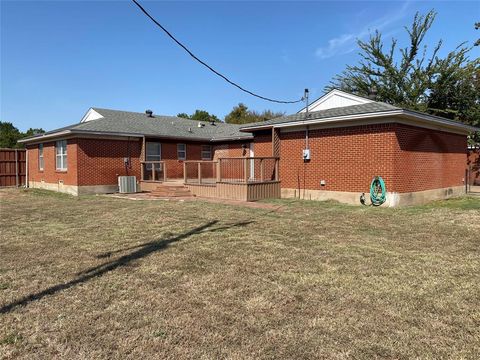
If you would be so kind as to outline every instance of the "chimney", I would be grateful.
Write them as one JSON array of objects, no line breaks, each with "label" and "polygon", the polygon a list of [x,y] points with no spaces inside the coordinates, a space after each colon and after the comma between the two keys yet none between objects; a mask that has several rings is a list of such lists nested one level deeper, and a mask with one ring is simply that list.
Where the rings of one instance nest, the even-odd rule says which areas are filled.
[{"label": "chimney", "polygon": [[148,109],[145,111],[145,112],[148,118],[149,117],[154,117],[153,115],[153,111]]}]

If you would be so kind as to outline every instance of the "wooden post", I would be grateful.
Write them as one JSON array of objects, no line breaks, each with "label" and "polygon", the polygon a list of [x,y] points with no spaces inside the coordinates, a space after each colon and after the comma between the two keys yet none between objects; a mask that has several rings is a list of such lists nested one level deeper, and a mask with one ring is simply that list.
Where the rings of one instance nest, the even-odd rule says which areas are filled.
[{"label": "wooden post", "polygon": [[163,163],[159,163],[162,165],[163,169],[163,181],[166,182],[167,180],[167,169],[166,164],[165,162],[161,162]]},{"label": "wooden post", "polygon": [[19,185],[19,175],[18,158],[18,151],[19,150],[15,149],[15,166],[16,182],[16,187],[20,186]]},{"label": "wooden post", "polygon": [[151,163],[152,167],[152,181],[155,181],[155,163]]},{"label": "wooden post", "polygon": [[244,163],[244,182],[247,183],[248,181],[248,158],[244,158],[242,159]]},{"label": "wooden post", "polygon": [[187,169],[186,162],[184,162],[183,165],[184,182],[185,183],[187,183]]},{"label": "wooden post", "polygon": [[279,160],[277,157],[275,160],[275,181],[278,181],[279,179]]},{"label": "wooden post", "polygon": [[262,157],[260,160],[260,179],[262,183],[264,180],[264,160]]},{"label": "wooden post", "polygon": [[216,163],[216,180],[217,182],[221,182],[221,169],[220,162],[221,160],[220,157]]},{"label": "wooden post", "polygon": [[198,183],[201,184],[201,163],[199,162],[197,163],[198,169]]},{"label": "wooden post", "polygon": [[142,139],[142,143],[141,158],[141,180],[145,180],[145,173],[146,149],[146,144],[145,135]]}]

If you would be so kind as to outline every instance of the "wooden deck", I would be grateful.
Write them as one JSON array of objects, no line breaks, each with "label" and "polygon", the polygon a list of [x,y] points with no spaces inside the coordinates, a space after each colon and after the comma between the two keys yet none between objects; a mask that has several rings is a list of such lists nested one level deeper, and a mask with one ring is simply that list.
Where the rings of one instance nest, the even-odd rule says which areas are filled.
[{"label": "wooden deck", "polygon": [[192,194],[196,196],[218,198],[223,199],[247,201],[255,201],[270,198],[280,198],[280,181],[269,181],[271,182],[257,183],[240,183],[218,182],[214,184],[185,184]]},{"label": "wooden deck", "polygon": [[[229,157],[211,161],[184,161],[184,175],[183,184],[194,196],[246,201],[255,201],[270,198],[280,198],[279,157],[259,157],[237,158]],[[160,183],[166,183],[166,174],[168,170],[163,162],[144,162],[140,186],[142,191],[154,191]]]}]

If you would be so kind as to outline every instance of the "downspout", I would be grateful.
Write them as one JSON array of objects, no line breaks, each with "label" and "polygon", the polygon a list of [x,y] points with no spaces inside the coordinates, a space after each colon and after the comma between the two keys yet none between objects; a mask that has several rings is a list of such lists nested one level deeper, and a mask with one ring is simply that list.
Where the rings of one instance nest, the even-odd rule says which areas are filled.
[{"label": "downspout", "polygon": [[29,182],[28,178],[29,172],[28,173],[29,167],[29,161],[28,163],[29,156],[28,147],[26,147],[26,153],[25,151],[26,159],[26,163],[25,180],[25,188],[29,188]]},{"label": "downspout", "polygon": [[[305,88],[304,94],[304,98],[306,102],[305,121],[309,120],[308,119],[309,111],[308,105],[309,107],[309,90]],[[303,174],[303,199],[305,199],[306,187],[306,162],[307,162],[304,157]],[[305,134],[305,149],[308,150],[309,148],[309,127],[310,126],[306,125]]]}]

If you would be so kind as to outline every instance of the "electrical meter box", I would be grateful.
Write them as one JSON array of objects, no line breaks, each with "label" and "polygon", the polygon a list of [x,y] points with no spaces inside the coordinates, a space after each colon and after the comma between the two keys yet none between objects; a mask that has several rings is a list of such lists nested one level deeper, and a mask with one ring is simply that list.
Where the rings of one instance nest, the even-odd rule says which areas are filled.
[{"label": "electrical meter box", "polygon": [[309,161],[310,159],[310,149],[304,149],[303,152],[303,160],[305,161]]}]

